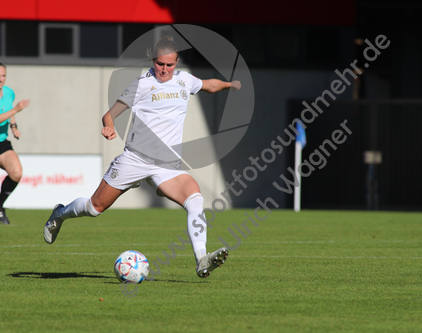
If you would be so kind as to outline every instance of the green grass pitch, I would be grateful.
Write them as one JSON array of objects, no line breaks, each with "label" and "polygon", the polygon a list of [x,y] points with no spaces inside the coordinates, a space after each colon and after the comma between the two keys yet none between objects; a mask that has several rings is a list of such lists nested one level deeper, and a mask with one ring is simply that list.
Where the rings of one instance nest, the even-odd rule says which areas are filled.
[{"label": "green grass pitch", "polygon": [[[41,232],[50,212],[41,210],[8,210],[11,226],[0,225],[0,332],[271,332],[422,332],[422,213],[326,211],[303,211],[299,213],[281,210],[274,211],[258,228],[248,223],[251,234],[239,235],[240,245],[230,253],[228,260],[207,279],[197,278],[191,246],[177,252],[169,265],[160,264],[161,274],[154,276],[155,281],[144,281],[137,290],[123,287],[114,276],[113,262],[121,252],[131,249],[144,253],[151,263],[158,257],[166,261],[162,252],[171,243],[181,244],[178,238],[186,227],[184,210],[146,209],[142,210],[110,210],[97,218],[83,218],[66,221],[55,243],[47,246]],[[250,210],[232,210],[218,214],[208,231],[208,251],[222,247],[219,236],[233,246],[238,242],[227,229],[233,222],[241,226],[245,212],[254,213]]]}]

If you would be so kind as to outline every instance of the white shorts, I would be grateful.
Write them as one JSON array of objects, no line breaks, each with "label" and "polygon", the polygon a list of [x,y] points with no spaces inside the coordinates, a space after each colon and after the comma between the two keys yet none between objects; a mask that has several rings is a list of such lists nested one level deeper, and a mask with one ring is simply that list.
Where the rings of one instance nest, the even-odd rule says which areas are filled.
[{"label": "white shorts", "polygon": [[188,173],[178,168],[180,167],[175,163],[174,168],[163,168],[147,162],[129,150],[125,149],[123,153],[115,158],[111,163],[103,178],[109,185],[117,189],[124,190],[131,188],[135,188],[140,186],[145,179],[149,185],[156,190],[160,184],[175,177]]}]

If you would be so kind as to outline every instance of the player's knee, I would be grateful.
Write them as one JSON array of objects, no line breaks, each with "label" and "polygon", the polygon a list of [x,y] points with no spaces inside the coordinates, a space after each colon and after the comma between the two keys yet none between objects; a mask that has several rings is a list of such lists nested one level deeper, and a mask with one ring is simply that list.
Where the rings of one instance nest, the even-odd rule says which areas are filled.
[{"label": "player's knee", "polygon": [[15,182],[19,182],[21,180],[22,176],[22,168],[15,168],[9,172],[8,173],[10,178]]},{"label": "player's knee", "polygon": [[194,193],[187,198],[184,203],[183,206],[188,213],[190,212],[199,211],[203,212],[203,205],[204,199],[201,194],[202,193]]}]

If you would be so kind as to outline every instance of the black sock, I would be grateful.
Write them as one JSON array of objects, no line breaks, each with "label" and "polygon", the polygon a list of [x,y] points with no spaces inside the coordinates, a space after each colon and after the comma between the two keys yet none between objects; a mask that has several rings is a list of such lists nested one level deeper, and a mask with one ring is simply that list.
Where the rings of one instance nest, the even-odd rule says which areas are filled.
[{"label": "black sock", "polygon": [[0,208],[3,208],[3,205],[6,200],[10,194],[11,194],[18,184],[18,182],[13,181],[8,175],[4,180],[1,186],[0,201]]}]

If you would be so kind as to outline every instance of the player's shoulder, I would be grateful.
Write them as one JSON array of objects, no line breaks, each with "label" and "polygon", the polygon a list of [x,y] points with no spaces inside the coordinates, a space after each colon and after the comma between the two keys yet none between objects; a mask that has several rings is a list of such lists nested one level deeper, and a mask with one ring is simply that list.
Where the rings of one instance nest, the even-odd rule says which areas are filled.
[{"label": "player's shoulder", "polygon": [[143,80],[147,80],[150,79],[148,80],[154,79],[154,74],[155,76],[154,70],[155,69],[151,68],[149,70],[140,76],[139,76],[135,79],[139,81]]},{"label": "player's shoulder", "polygon": [[15,97],[15,93],[14,92],[11,88],[7,86],[3,86],[2,91],[3,89],[3,96],[4,96],[13,101],[14,101]]},{"label": "player's shoulder", "polygon": [[186,71],[175,71],[174,74],[174,76],[179,84],[183,86],[188,82],[192,85],[195,80],[199,80],[199,79],[190,73]]},{"label": "player's shoulder", "polygon": [[182,78],[183,77],[190,77],[193,75],[186,71],[178,70],[176,71],[175,71],[173,75],[176,77]]},{"label": "player's shoulder", "polygon": [[14,96],[14,92],[13,89],[9,88],[11,87],[5,86],[3,88],[3,92],[6,94]]},{"label": "player's shoulder", "polygon": [[134,79],[131,84],[130,87],[133,87],[130,89],[135,89],[140,91],[144,88],[143,87],[147,86],[152,82],[150,81],[155,81],[154,74],[154,72],[150,70],[139,76]]}]

